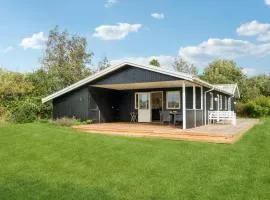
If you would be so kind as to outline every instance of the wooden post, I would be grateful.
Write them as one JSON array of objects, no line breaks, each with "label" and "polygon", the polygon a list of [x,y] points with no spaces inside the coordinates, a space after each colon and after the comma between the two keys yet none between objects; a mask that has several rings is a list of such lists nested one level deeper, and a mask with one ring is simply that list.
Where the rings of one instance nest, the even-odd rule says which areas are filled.
[{"label": "wooden post", "polygon": [[182,85],[182,104],[183,118],[183,129],[186,129],[186,92],[185,83],[183,80]]}]

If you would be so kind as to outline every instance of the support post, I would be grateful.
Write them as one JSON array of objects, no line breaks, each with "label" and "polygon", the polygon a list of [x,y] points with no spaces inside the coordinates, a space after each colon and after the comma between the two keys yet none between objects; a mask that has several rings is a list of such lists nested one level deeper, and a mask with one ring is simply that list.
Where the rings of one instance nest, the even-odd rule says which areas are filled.
[{"label": "support post", "polygon": [[185,83],[183,80],[182,85],[182,105],[183,119],[183,129],[186,129],[186,92]]},{"label": "support post", "polygon": [[193,86],[193,105],[194,119],[194,127],[196,127],[196,87],[194,83]]}]

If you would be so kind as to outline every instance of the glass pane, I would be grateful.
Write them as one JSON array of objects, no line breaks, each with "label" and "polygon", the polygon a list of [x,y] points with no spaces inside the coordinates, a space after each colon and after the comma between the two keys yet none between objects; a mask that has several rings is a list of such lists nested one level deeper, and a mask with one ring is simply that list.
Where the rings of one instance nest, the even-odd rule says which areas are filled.
[{"label": "glass pane", "polygon": [[139,109],[148,109],[149,107],[149,94],[147,93],[142,93],[138,95],[139,101]]},{"label": "glass pane", "polygon": [[168,92],[167,95],[167,107],[170,109],[176,109],[180,108],[180,93],[178,92]]}]

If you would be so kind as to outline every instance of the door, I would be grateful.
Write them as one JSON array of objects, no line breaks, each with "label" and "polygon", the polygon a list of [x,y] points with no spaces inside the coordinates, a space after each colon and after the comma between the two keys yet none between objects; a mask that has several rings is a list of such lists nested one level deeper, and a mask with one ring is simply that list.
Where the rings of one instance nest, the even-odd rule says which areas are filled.
[{"label": "door", "polygon": [[144,93],[138,93],[138,122],[151,122],[151,112],[150,97],[150,93],[146,92],[142,92]]}]

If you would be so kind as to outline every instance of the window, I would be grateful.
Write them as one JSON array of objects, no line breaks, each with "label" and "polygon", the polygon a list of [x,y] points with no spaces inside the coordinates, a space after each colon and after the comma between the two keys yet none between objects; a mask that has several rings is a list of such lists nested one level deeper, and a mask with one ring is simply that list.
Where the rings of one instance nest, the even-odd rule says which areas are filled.
[{"label": "window", "polygon": [[214,99],[213,94],[214,93],[210,92],[210,110],[213,110],[214,106]]},{"label": "window", "polygon": [[231,97],[229,97],[228,100],[228,110],[231,110]]},{"label": "window", "polygon": [[138,109],[138,93],[135,93],[135,109]]},{"label": "window", "polygon": [[224,97],[225,105],[225,110],[229,109],[228,108],[228,100],[226,96]]},{"label": "window", "polygon": [[219,109],[222,110],[223,105],[222,104],[223,100],[222,102],[222,95],[219,95]]},{"label": "window", "polygon": [[149,93],[138,93],[138,108],[141,110],[148,110],[149,108],[149,98],[150,100],[149,95]]},{"label": "window", "polygon": [[170,91],[166,93],[166,105],[167,109],[180,109],[180,92],[178,91]]}]

